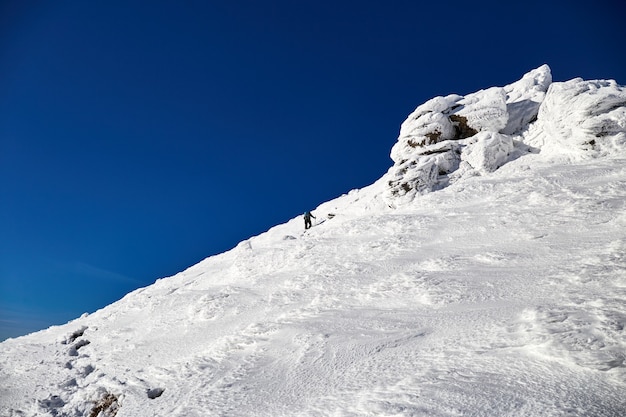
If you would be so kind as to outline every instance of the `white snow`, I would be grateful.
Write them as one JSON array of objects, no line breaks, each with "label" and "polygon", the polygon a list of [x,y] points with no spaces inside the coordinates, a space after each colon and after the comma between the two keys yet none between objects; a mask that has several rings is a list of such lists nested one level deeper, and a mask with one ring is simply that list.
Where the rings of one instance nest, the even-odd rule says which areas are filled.
[{"label": "white snow", "polygon": [[[0,416],[8,416],[472,416],[626,416],[626,174],[624,89],[612,81],[573,81],[553,84],[546,65],[507,87],[489,89],[469,95],[433,99],[418,108],[404,124],[392,154],[397,165],[403,158],[416,163],[394,167],[376,183],[318,206],[314,227],[305,233],[301,216],[245,241],[229,252],[208,258],[185,271],[135,291],[110,306],[69,323],[0,344]],[[428,166],[430,185],[414,192],[394,193],[394,181],[415,184]],[[457,140],[451,114],[464,115],[475,134]],[[439,129],[441,141],[424,147],[408,145]]]}]

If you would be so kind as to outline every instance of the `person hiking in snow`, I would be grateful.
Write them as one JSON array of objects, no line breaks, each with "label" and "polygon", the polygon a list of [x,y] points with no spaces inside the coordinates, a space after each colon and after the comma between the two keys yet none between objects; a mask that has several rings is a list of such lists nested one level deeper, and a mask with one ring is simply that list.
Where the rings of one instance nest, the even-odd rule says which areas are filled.
[{"label": "person hiking in snow", "polygon": [[305,229],[305,230],[311,227],[312,227],[312,225],[311,218],[315,218],[316,217],[312,215],[310,211],[306,211],[304,215]]}]

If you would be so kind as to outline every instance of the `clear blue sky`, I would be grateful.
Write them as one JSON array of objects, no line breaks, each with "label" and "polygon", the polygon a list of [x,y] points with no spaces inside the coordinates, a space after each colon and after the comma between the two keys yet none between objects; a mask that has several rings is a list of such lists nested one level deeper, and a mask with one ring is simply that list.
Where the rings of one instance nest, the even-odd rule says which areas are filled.
[{"label": "clear blue sky", "polygon": [[551,65],[554,80],[610,78],[626,85],[626,13],[621,1],[430,1],[143,1],[28,1],[0,1],[0,340],[64,322],[107,305],[132,290],[179,271],[343,193],[373,183],[392,165],[388,155],[402,121],[416,106],[436,95],[463,94],[516,81],[526,72],[545,63]]}]

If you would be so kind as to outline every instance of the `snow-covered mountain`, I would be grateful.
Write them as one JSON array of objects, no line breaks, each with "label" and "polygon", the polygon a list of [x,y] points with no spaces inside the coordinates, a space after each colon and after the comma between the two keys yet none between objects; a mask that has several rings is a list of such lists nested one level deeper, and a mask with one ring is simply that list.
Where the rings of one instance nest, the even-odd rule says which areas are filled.
[{"label": "snow-covered mountain", "polygon": [[626,89],[608,80],[553,82],[548,66],[543,65],[506,87],[494,87],[464,96],[436,97],[421,105],[405,120],[391,154],[394,164],[378,182],[318,206],[314,227],[305,232],[301,216],[177,274],[131,293],[118,302],[69,323],[0,344],[0,416],[504,416],[625,416],[626,408]]}]

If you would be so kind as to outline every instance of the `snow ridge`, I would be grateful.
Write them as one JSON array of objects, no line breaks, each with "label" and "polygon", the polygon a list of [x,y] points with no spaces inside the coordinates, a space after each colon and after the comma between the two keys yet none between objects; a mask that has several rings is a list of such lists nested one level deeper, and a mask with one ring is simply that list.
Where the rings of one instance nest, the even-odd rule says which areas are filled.
[{"label": "snow ridge", "polygon": [[435,97],[417,108],[404,123],[391,154],[395,164],[378,182],[319,205],[314,226],[305,232],[300,216],[169,278],[161,279],[92,314],[87,314],[65,325],[0,343],[0,416],[176,417],[223,416],[623,416],[626,408],[626,215],[625,92],[614,80],[553,82],[545,64],[508,86],[491,88],[464,96]]}]

